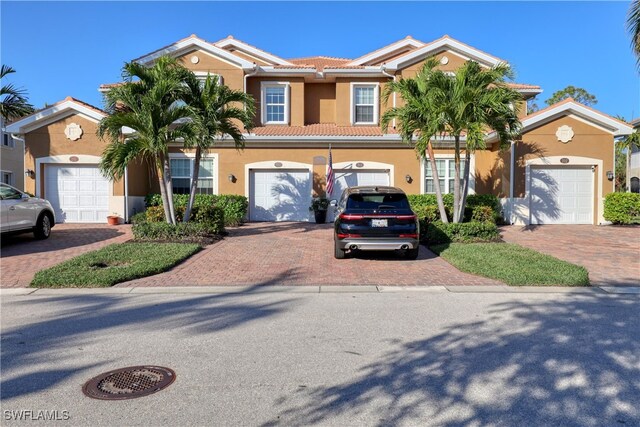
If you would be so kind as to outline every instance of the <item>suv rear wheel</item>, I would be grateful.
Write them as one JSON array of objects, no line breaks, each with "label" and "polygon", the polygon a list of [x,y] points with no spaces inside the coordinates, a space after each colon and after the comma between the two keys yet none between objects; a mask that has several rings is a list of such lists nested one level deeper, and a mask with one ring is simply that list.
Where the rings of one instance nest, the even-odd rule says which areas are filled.
[{"label": "suv rear wheel", "polygon": [[412,249],[408,249],[406,250],[404,255],[405,259],[411,260],[415,260],[418,258],[419,252],[419,246],[415,247],[417,248]]},{"label": "suv rear wheel", "polygon": [[51,230],[51,217],[46,213],[42,213],[38,219],[35,226],[34,230],[34,234],[35,238],[41,240],[46,239],[50,236]]},{"label": "suv rear wheel", "polygon": [[346,254],[345,251],[340,248],[338,242],[336,241],[334,241],[334,255],[336,259],[344,259],[346,258]]}]

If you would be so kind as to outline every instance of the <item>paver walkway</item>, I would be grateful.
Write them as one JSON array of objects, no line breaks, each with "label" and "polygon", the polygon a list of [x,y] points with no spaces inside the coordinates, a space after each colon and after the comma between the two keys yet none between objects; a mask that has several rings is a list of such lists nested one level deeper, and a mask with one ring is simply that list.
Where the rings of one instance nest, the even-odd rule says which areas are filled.
[{"label": "paver walkway", "polygon": [[132,238],[129,225],[112,226],[97,224],[57,224],[52,230],[51,236],[45,240],[35,240],[32,233],[2,237],[0,253],[0,287],[27,287],[37,271],[47,268],[86,252],[101,248],[109,244],[123,242]]},{"label": "paver walkway", "polygon": [[592,285],[598,286],[609,285],[629,285],[636,286],[640,285],[640,227],[597,226],[585,225],[547,225],[543,226],[513,226],[501,227],[502,236],[505,241],[521,245],[585,267],[589,272],[589,277]]},{"label": "paver walkway", "polygon": [[123,283],[116,286],[186,286],[209,285],[399,285],[406,286],[429,285],[489,285],[502,283],[493,280],[462,273],[422,246],[418,260],[412,261],[403,260],[390,253],[368,253],[357,258],[334,260],[332,225],[321,225],[302,223],[252,223],[230,229],[230,236],[224,240],[208,247],[167,273]]}]

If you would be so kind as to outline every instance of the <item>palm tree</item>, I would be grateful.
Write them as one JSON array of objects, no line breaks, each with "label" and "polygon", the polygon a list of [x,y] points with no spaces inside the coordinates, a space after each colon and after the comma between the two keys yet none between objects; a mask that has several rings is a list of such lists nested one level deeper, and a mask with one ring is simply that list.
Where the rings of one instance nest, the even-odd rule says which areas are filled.
[{"label": "palm tree", "polygon": [[448,220],[439,183],[439,179],[431,139],[439,133],[437,119],[434,115],[435,109],[432,98],[428,92],[433,71],[437,64],[436,59],[429,59],[413,79],[405,79],[389,82],[385,87],[382,98],[385,104],[393,92],[398,93],[404,101],[404,105],[387,110],[382,116],[381,127],[385,133],[391,121],[397,118],[399,122],[399,133],[403,141],[408,144],[412,144],[414,136],[418,137],[414,147],[420,157],[429,159],[440,216],[443,222],[448,223]]},{"label": "palm tree", "polygon": [[[470,156],[475,150],[486,148],[485,138],[488,131],[492,132],[500,143],[501,148],[505,148],[518,134],[521,126],[515,106],[522,98],[518,92],[508,87],[505,80],[513,75],[507,64],[500,64],[488,69],[481,67],[476,61],[468,61],[453,74],[437,69],[438,63],[435,59],[427,60],[415,79],[421,98],[418,102],[410,102],[403,106],[387,111],[383,117],[383,122],[386,126],[391,118],[398,117],[402,123],[404,115],[410,122],[418,120],[427,125],[420,128],[420,138],[423,142],[415,145],[424,156],[424,146],[429,147],[431,138],[448,134],[454,141],[454,162],[455,168],[453,198],[453,222],[459,222],[463,220],[470,175]],[[461,175],[461,143],[463,134],[466,138],[464,171]],[[388,86],[385,92],[385,98],[399,86],[404,84],[402,80]],[[436,169],[431,148],[429,154],[432,169]],[[413,110],[411,114],[397,114],[405,108]]]},{"label": "palm tree", "polygon": [[[33,112],[34,110],[32,105],[28,103],[26,92],[25,90],[16,88],[13,84],[7,84],[1,86],[0,93],[0,116],[6,121],[16,119],[24,116]],[[4,79],[9,74],[15,73],[14,69],[3,64],[0,69],[0,79]]]},{"label": "palm tree", "polygon": [[628,12],[627,21],[627,27],[630,33],[632,38],[631,42],[632,48],[637,58],[637,65],[640,70],[640,0],[632,1]]},{"label": "palm tree", "polygon": [[[181,138],[187,140],[193,136],[191,123],[179,120],[189,116],[190,110],[181,100],[185,92],[185,87],[183,82],[184,68],[174,59],[167,57],[160,57],[150,69],[135,62],[126,63],[123,69],[125,83],[112,89],[105,95],[106,109],[111,114],[100,122],[97,133],[100,138],[107,138],[111,141],[103,153],[100,168],[103,174],[112,179],[121,178],[130,162],[141,159],[150,162],[155,168],[158,178],[167,223],[175,225],[175,216],[168,149],[168,144]],[[133,134],[125,138],[122,131],[125,127],[133,130]]]},{"label": "palm tree", "polygon": [[192,121],[195,138],[186,141],[185,145],[188,149],[195,145],[195,162],[192,172],[189,201],[184,216],[184,223],[189,220],[196,194],[199,176],[199,167],[202,154],[215,143],[216,139],[231,138],[237,149],[244,149],[244,138],[239,123],[248,131],[253,127],[253,121],[255,114],[255,105],[253,97],[241,91],[233,90],[224,85],[220,84],[218,76],[207,75],[203,83],[192,71],[186,71],[185,80],[187,88],[184,99],[191,111],[190,117]]}]

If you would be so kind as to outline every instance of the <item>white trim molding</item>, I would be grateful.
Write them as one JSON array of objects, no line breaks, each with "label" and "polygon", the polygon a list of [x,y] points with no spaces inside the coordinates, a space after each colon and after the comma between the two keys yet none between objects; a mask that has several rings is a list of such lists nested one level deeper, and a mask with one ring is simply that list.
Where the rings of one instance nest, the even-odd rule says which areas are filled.
[{"label": "white trim molding", "polygon": [[631,134],[634,130],[631,126],[598,111],[581,104],[571,99],[559,103],[526,117],[522,121],[522,133],[526,132],[543,125],[561,116],[575,115],[591,124],[595,124],[611,133],[615,136],[622,136]]},{"label": "white trim molding", "polygon": [[[380,87],[380,82],[350,82],[350,123],[353,125],[377,125],[379,121],[379,117],[380,99],[379,95]],[[356,106],[355,101],[355,89],[358,87],[373,87],[374,93],[373,116],[373,122],[356,122],[356,117],[355,110]]]},{"label": "white trim molding", "polygon": [[228,37],[214,44],[216,46],[222,48],[226,48],[230,46],[234,46],[244,53],[262,60],[278,65],[293,65],[293,64],[275,55],[269,53],[260,49],[256,48],[232,37]]},{"label": "white trim molding", "polygon": [[[261,111],[261,123],[264,125],[270,125],[274,124],[281,125],[289,125],[291,103],[290,105],[290,82],[286,81],[263,81],[260,86],[261,98],[261,103],[260,107]],[[266,89],[270,87],[284,87],[284,121],[267,121],[267,114]]]},{"label": "white trim molding", "polygon": [[349,66],[359,66],[379,58],[382,58],[396,51],[408,48],[419,48],[425,45],[423,42],[414,39],[410,37],[406,37],[389,45],[360,57],[347,64]]},{"label": "white trim molding", "polygon": [[[603,166],[603,160],[601,159],[577,156],[549,156],[527,160],[525,171],[525,195],[524,199],[526,203],[520,207],[520,218],[513,218],[515,224],[522,223],[526,225],[531,224],[531,166],[556,166],[570,168],[574,166],[586,166],[597,167],[597,177],[593,178],[597,185],[597,212],[594,212],[593,219],[594,223],[599,224],[605,223],[603,215],[604,206],[603,189],[602,183],[604,175]],[[568,163],[563,163],[560,159],[568,159]],[[511,213],[512,218],[514,213]]]},{"label": "white trim molding", "polygon": [[23,134],[27,132],[41,127],[72,114],[76,113],[91,121],[96,123],[103,119],[107,114],[88,107],[75,101],[68,97],[67,99],[35,113],[13,123],[6,127],[6,132],[13,134]]},{"label": "white trim molding", "polygon": [[186,38],[159,50],[136,59],[133,61],[146,65],[152,64],[155,60],[164,55],[169,55],[175,57],[192,49],[197,48],[206,53],[222,60],[235,66],[246,70],[250,70],[254,68],[253,62],[244,59],[213,44],[209,43],[194,34]]},{"label": "white trim molding", "polygon": [[486,66],[491,67],[501,63],[507,62],[460,42],[448,36],[442,38],[427,44],[419,48],[414,51],[387,63],[385,67],[392,70],[398,70],[417,62],[427,57],[435,54],[443,50],[449,49],[458,54],[462,54],[462,56],[476,61]]}]

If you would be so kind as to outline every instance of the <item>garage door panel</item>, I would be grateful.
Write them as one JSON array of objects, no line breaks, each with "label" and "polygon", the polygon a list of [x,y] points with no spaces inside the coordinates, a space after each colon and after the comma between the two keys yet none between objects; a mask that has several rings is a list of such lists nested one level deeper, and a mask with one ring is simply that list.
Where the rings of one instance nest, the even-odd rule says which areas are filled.
[{"label": "garage door panel", "polygon": [[308,208],[311,202],[311,183],[309,170],[256,170],[251,172],[250,181],[250,220],[255,221],[309,221],[309,213]]},{"label": "garage door panel", "polygon": [[54,208],[58,222],[78,222],[101,223],[105,221],[109,211],[109,190],[110,182],[100,174],[97,165],[67,166],[47,165],[45,169],[45,196],[51,203]]},{"label": "garage door panel", "polygon": [[556,167],[558,168],[532,168],[530,182],[531,224],[593,224],[593,206],[594,202],[593,189],[593,173],[590,167],[582,168]]}]

